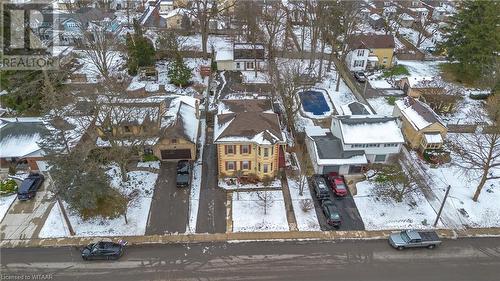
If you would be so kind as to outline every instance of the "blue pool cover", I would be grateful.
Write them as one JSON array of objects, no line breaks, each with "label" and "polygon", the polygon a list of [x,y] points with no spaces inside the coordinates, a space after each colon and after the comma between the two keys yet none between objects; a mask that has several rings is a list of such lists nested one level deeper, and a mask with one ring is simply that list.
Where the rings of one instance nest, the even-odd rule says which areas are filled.
[{"label": "blue pool cover", "polygon": [[322,115],[331,110],[322,92],[318,91],[303,91],[305,92],[300,92],[299,95],[301,102],[305,111],[313,113],[315,115]]}]

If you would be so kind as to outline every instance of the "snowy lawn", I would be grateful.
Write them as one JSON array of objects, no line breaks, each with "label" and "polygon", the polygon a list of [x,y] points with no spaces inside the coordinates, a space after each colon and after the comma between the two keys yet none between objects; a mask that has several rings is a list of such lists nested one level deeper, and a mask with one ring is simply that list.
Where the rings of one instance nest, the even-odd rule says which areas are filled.
[{"label": "snowy lawn", "polygon": [[337,75],[335,71],[330,71],[332,72],[327,73],[324,79],[321,83],[317,83],[315,86],[319,88],[325,89],[328,93],[333,104],[338,114],[341,115],[343,111],[342,110],[342,106],[350,103],[357,100],[353,93],[345,83],[342,79],[339,87],[339,91],[336,91]]},{"label": "snowy lawn", "polygon": [[402,229],[409,229],[407,228],[420,229],[431,228],[436,217],[436,213],[423,195],[419,192],[412,194],[412,199],[408,198],[402,202],[398,203],[391,199],[385,199],[377,197],[374,193],[375,186],[369,181],[364,181],[356,184],[357,194],[353,197],[362,219],[367,230]]},{"label": "snowy lawn", "polygon": [[[288,186],[289,188],[292,201],[293,208],[299,231],[319,231],[321,230],[316,213],[313,201],[307,181],[304,187],[303,194],[304,195],[300,195],[299,184],[296,179],[291,179],[287,177]],[[309,201],[309,199],[312,205],[312,209],[308,210],[304,210],[302,207],[303,202]]]},{"label": "snowy lawn", "polygon": [[160,161],[149,161],[145,162],[139,162],[137,163],[137,167],[142,168],[140,167],[145,168],[143,167],[148,168],[159,169],[160,167]]},{"label": "snowy lawn", "polygon": [[224,189],[227,190],[250,189],[274,188],[281,188],[281,181],[278,179],[274,179],[270,184],[266,186],[261,182],[259,182],[255,184],[238,184],[236,178],[222,178],[224,179],[219,179],[218,184],[219,187]]},{"label": "snowy lawn", "polygon": [[[112,219],[97,218],[85,221],[77,214],[68,211],[69,219],[74,230],[77,236],[83,237],[96,236],[121,236],[144,235],[156,180],[158,175],[154,173],[143,171],[132,171],[127,174],[129,178],[127,182],[122,182],[119,169],[115,166],[111,166],[111,168],[106,172],[111,179],[111,185],[123,194],[129,194],[135,190],[138,190],[139,194],[134,203],[129,206],[127,210],[127,214],[128,224],[125,223],[124,217],[120,217]],[[59,211],[53,209],[59,206],[56,204],[51,212],[40,233],[40,238],[53,237],[64,237],[67,233]],[[67,203],[64,204],[67,210]]]},{"label": "snowy lawn", "polygon": [[[289,228],[286,216],[286,211],[283,196],[281,191],[256,191],[254,192],[234,192],[232,195],[232,210],[233,232],[245,232],[268,231],[288,231]],[[267,193],[267,207],[265,212],[263,200],[259,198],[259,193],[263,195]]]},{"label": "snowy lawn", "polygon": [[386,97],[376,97],[378,98],[373,98],[367,99],[368,102],[376,112],[377,115],[390,116],[392,116],[394,107],[394,105],[390,105],[387,100]]},{"label": "snowy lawn", "polygon": [[0,222],[1,222],[8,211],[10,207],[15,200],[17,196],[17,194],[11,194],[13,195],[4,196],[0,196]]},{"label": "snowy lawn", "polygon": [[394,88],[386,79],[381,77],[375,78],[369,77],[369,82],[372,88],[377,89],[383,89]]},{"label": "snowy lawn", "polygon": [[193,166],[193,176],[191,184],[189,203],[189,219],[188,226],[186,232],[193,233],[195,232],[196,228],[198,214],[200,194],[202,174],[203,154],[205,144],[206,128],[206,120],[201,118],[200,123],[200,136],[198,142],[199,152],[198,157]]},{"label": "snowy lawn", "polygon": [[67,225],[65,221],[58,203],[56,202],[50,212],[44,225],[39,234],[39,238],[47,238],[66,237],[71,236]]}]

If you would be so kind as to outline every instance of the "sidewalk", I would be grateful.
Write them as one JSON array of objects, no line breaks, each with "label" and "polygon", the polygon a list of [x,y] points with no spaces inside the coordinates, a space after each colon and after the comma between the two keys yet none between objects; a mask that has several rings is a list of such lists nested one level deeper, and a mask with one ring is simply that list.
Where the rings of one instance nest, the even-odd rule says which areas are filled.
[{"label": "sidewalk", "polygon": [[[285,241],[318,240],[330,241],[337,240],[351,240],[361,239],[365,240],[386,239],[393,232],[398,230],[386,230],[382,231],[301,231],[279,232],[249,232],[206,234],[176,234],[158,235],[142,236],[112,237],[111,239],[115,240],[124,239],[131,245],[158,244],[193,243],[216,242],[234,242],[257,241]],[[88,238],[65,238],[43,239],[15,240],[4,240],[0,242],[0,248],[29,247],[60,247],[73,246],[77,247],[94,242],[100,237],[90,237]],[[451,230],[437,230],[438,235],[442,238],[447,239],[452,239],[474,237],[500,237],[500,228],[488,228],[484,229],[472,229],[458,235]]]}]

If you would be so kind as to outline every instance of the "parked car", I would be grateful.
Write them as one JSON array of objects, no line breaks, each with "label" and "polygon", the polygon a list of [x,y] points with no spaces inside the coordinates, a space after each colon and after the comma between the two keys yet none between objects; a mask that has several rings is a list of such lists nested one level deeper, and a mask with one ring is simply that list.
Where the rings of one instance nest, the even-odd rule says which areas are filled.
[{"label": "parked car", "polygon": [[322,204],[322,209],[325,216],[328,224],[332,226],[336,227],[340,226],[341,222],[340,214],[339,213],[337,208],[331,200],[324,200]]},{"label": "parked car", "polygon": [[185,160],[180,160],[182,161],[178,161],[177,166],[176,187],[187,187],[190,185],[191,175],[191,167],[189,161]]},{"label": "parked car", "polygon": [[345,196],[348,194],[346,185],[345,184],[344,180],[341,176],[335,175],[330,175],[329,174],[328,179],[331,185],[333,191],[336,196],[344,197]]},{"label": "parked car", "polygon": [[316,197],[320,200],[323,200],[330,199],[330,194],[328,190],[328,187],[324,178],[318,175],[314,176],[313,176],[312,180],[315,193]]},{"label": "parked car", "polygon": [[82,258],[85,260],[104,259],[108,260],[113,259],[115,260],[120,258],[124,252],[124,248],[128,242],[121,240],[117,243],[100,241],[96,243],[92,243],[83,248],[81,252]]},{"label": "parked car", "polygon": [[32,173],[28,175],[28,177],[23,180],[18,190],[17,195],[18,200],[24,201],[32,198],[35,197],[37,191],[42,184],[44,180],[44,176],[41,174],[36,173]]},{"label": "parked car", "polygon": [[405,230],[398,233],[394,233],[389,236],[389,244],[393,247],[399,250],[402,250],[406,248],[415,248],[426,247],[430,249],[434,248],[438,245],[442,243],[438,236],[436,232],[432,231],[423,231],[409,230]]},{"label": "parked car", "polygon": [[367,78],[365,74],[363,72],[357,71],[355,73],[354,71],[354,76],[357,81],[362,83],[366,82]]}]

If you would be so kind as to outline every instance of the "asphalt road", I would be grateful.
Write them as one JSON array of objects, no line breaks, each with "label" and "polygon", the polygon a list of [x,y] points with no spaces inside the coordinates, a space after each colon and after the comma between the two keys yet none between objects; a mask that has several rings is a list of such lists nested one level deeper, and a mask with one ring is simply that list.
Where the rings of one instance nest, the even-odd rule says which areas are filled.
[{"label": "asphalt road", "polygon": [[43,274],[52,280],[232,280],[359,280],[380,281],[400,280],[411,281],[415,280],[491,281],[498,280],[500,264],[500,238],[477,238],[475,239],[445,240],[441,246],[433,250],[426,249],[394,250],[384,240],[331,242],[316,241],[294,242],[263,242],[154,245],[130,247],[119,261],[102,261],[82,262],[77,248],[24,248],[2,249],[0,254],[1,270],[3,279],[36,274]]},{"label": "asphalt road", "polygon": [[188,222],[189,188],[177,188],[176,183],[176,162],[164,162],[161,165],[153,196],[152,204],[151,204],[148,222],[146,229],[146,234],[148,235],[172,233],[184,233]]}]

